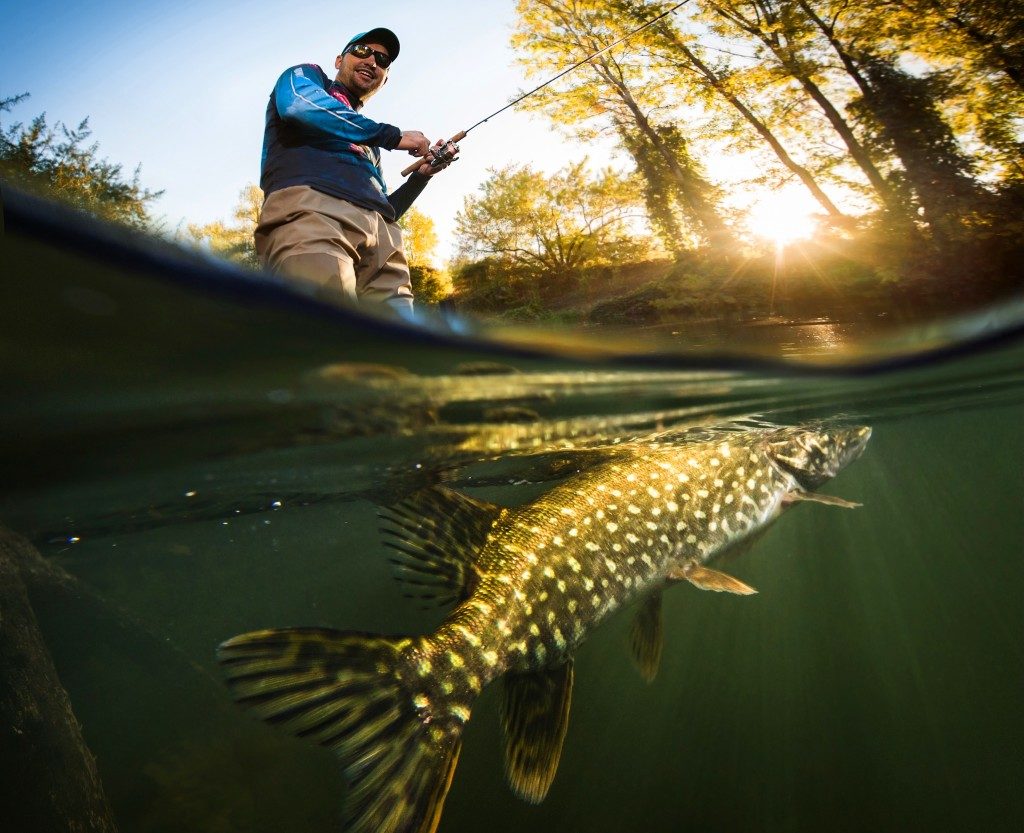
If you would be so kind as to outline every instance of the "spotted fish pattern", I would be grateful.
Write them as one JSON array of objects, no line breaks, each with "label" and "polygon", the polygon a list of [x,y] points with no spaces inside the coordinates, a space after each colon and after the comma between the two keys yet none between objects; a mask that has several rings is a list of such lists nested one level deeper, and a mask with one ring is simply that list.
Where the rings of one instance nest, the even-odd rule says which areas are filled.
[{"label": "spotted fish pattern", "polygon": [[554,487],[534,502],[509,510],[439,487],[428,489],[383,512],[384,528],[408,596],[455,606],[436,632],[426,636],[390,637],[316,629],[269,630],[243,634],[220,645],[219,657],[236,700],[267,721],[338,752],[350,787],[345,806],[347,829],[361,833],[424,833],[435,830],[458,757],[463,727],[482,688],[500,678],[506,774],[513,792],[529,802],[543,801],[555,775],[570,711],[574,652],[592,630],[625,603],[643,598],[630,638],[635,661],[646,679],[655,677],[661,653],[661,591],[672,582],[687,581],[704,589],[749,595],[754,588],[708,565],[751,539],[792,503],[809,500],[845,507],[857,505],[812,491],[862,453],[871,429],[820,425],[793,427],[743,423],[662,434],[609,449],[609,460]]}]

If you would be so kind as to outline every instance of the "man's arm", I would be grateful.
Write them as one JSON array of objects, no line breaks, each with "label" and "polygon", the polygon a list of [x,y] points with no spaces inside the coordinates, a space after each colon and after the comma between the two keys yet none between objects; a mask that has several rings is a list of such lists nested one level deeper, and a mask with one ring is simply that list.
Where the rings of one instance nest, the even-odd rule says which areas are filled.
[{"label": "man's arm", "polygon": [[[386,197],[394,209],[396,222],[404,214],[423,190],[435,174],[446,168],[453,162],[458,151],[458,146],[450,143],[451,159],[435,165],[425,161],[416,171],[412,173],[404,184]],[[438,150],[446,144],[440,140],[434,145],[433,150]]]},{"label": "man's arm", "polygon": [[397,126],[377,122],[362,115],[342,101],[333,97],[320,84],[320,70],[308,65],[302,65],[290,69],[281,75],[275,87],[275,105],[281,118],[299,123],[306,127],[352,143],[394,149],[403,141],[403,132]]},{"label": "man's arm", "polygon": [[395,213],[395,221],[400,219],[427,185],[431,177],[414,171],[402,185],[393,192],[386,196]]}]

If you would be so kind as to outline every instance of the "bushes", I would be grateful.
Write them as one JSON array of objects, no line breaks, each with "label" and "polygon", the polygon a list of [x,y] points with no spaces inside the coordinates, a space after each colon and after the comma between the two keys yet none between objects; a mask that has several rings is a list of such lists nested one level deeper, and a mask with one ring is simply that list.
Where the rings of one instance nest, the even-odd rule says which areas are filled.
[{"label": "bushes", "polygon": [[417,303],[432,304],[437,304],[450,296],[452,289],[451,280],[446,272],[424,264],[415,264],[410,266],[410,274],[413,292]]}]

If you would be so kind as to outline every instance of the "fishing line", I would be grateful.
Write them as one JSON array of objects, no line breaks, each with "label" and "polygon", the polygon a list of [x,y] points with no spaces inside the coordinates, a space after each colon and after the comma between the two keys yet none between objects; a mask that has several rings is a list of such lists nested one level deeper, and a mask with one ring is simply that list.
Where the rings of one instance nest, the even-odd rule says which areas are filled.
[{"label": "fishing line", "polygon": [[[468,133],[537,92],[563,77],[577,68],[599,56],[673,13],[691,1],[684,0],[597,51],[587,56],[531,90],[523,94],[498,110],[458,133],[436,150],[431,150],[431,164],[454,161],[458,148],[448,149],[464,138]],[[428,160],[421,158],[401,172],[405,177]]]}]

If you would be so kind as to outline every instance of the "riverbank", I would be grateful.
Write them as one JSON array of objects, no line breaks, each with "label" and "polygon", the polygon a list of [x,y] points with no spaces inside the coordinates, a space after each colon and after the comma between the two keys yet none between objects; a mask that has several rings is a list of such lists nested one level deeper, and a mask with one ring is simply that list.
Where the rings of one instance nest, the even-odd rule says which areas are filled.
[{"label": "riverbank", "polygon": [[712,258],[701,252],[631,263],[599,266],[556,278],[514,272],[494,262],[473,263],[456,273],[453,303],[459,310],[502,321],[649,327],[716,322],[771,325],[827,321],[873,321],[877,319],[911,322],[957,314],[984,307],[1019,293],[1024,287],[1019,244],[1002,239],[994,242],[978,239],[942,251],[904,246],[896,250],[845,241],[799,242],[773,252],[746,253],[729,258]]}]

